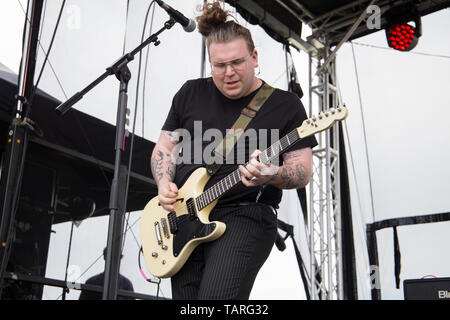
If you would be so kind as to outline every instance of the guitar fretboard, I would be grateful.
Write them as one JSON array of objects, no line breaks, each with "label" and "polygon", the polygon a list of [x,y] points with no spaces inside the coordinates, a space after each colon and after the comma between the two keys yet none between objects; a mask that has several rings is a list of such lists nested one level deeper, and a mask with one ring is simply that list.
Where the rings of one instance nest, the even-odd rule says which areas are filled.
[{"label": "guitar fretboard", "polygon": [[[220,197],[241,181],[241,173],[238,168],[231,173],[206,190],[195,199],[198,209],[201,210]],[[299,139],[297,129],[295,129],[289,133],[266,149],[259,155],[259,161],[265,164],[270,162],[277,157]]]}]

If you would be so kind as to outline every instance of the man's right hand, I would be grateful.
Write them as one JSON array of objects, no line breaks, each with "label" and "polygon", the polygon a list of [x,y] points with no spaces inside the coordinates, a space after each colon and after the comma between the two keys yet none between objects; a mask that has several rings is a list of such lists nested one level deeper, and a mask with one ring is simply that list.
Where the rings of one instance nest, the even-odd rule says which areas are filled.
[{"label": "man's right hand", "polygon": [[173,205],[176,201],[176,197],[178,196],[178,189],[175,183],[171,182],[167,180],[164,179],[159,182],[158,187],[158,197],[160,205],[167,211],[171,212],[175,210]]}]

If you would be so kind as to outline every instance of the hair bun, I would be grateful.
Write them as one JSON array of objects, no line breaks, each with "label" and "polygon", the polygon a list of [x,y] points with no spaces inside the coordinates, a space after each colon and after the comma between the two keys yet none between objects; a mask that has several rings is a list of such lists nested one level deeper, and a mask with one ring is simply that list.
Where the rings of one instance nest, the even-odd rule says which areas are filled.
[{"label": "hair bun", "polygon": [[197,17],[196,18],[198,25],[198,29],[201,34],[206,37],[215,29],[218,28],[225,23],[229,14],[228,11],[223,10],[220,3],[216,1],[212,3],[205,3],[200,9],[203,14]]}]

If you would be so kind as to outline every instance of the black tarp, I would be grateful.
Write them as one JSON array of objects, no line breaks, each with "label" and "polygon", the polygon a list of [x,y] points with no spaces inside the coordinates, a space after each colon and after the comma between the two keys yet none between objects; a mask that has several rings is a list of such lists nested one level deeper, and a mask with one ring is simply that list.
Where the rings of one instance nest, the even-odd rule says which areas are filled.
[{"label": "black tarp", "polygon": [[[53,110],[62,103],[39,89],[33,102],[31,118],[35,123],[37,129],[31,137],[26,156],[24,179],[19,205],[40,206],[41,211],[53,215],[53,223],[68,221],[78,214],[71,208],[74,198],[91,199],[97,204],[93,216],[109,214],[110,186],[114,169],[114,150],[115,126],[74,109],[59,117]],[[127,211],[140,211],[150,199],[158,193],[150,169],[150,156],[154,146],[153,142],[135,136],[130,183],[127,205]],[[0,70],[0,152],[3,152],[7,137],[7,132],[15,111],[15,96],[17,92],[17,75]],[[124,165],[128,164],[131,136],[127,138],[128,145],[123,157]],[[40,130],[43,136],[38,135]]]}]

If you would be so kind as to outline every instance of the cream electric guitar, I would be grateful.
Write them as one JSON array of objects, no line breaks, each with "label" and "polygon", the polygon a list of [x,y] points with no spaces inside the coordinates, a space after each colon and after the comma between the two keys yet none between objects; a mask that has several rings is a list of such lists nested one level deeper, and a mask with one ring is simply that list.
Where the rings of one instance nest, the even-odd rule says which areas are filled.
[{"label": "cream electric guitar", "polygon": [[[174,212],[168,212],[160,205],[157,196],[148,202],[142,214],[140,225],[140,231],[144,257],[149,272],[154,276],[160,278],[170,277],[177,273],[184,264],[192,252],[200,243],[213,241],[221,236],[225,231],[227,225],[218,221],[209,222],[209,214],[221,196],[241,181],[241,172],[237,169],[205,191],[204,188],[210,177],[204,167],[195,170],[179,190],[177,200],[174,205]],[[348,112],[345,107],[338,107],[306,120],[298,127],[263,151],[259,156],[259,162],[268,163],[290,147],[294,143],[303,138],[330,128],[336,121],[346,119]]]}]

